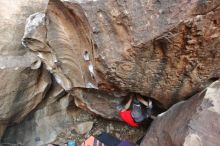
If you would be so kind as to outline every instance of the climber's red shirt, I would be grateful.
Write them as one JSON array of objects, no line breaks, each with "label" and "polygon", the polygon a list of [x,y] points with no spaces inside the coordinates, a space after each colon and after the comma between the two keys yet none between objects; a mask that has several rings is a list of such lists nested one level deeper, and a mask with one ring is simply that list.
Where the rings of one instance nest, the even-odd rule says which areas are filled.
[{"label": "climber's red shirt", "polygon": [[124,111],[120,111],[119,114],[122,120],[124,121],[131,126],[135,127],[139,126],[138,123],[135,122],[131,115],[131,110],[128,110]]}]

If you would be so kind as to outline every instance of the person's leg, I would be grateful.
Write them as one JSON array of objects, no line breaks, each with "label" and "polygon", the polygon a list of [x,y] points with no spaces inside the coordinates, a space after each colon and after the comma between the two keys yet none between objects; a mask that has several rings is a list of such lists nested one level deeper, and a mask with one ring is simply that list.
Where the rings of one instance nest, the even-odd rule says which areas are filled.
[{"label": "person's leg", "polygon": [[149,103],[142,98],[141,96],[137,96],[137,100],[147,107],[149,107]]}]

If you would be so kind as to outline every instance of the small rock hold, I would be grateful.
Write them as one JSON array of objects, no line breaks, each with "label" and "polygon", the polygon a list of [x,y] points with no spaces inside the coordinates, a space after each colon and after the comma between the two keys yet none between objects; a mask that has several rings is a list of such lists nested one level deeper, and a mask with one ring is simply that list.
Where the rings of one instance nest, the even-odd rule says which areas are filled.
[{"label": "small rock hold", "polygon": [[89,132],[90,132],[91,128],[92,129],[94,122],[90,121],[86,122],[80,123],[76,125],[74,125],[76,126],[72,128],[77,132],[77,133],[83,135],[81,134],[85,134]]},{"label": "small rock hold", "polygon": [[188,40],[187,43],[190,44],[196,44],[197,42],[197,40],[193,39],[192,40]]}]

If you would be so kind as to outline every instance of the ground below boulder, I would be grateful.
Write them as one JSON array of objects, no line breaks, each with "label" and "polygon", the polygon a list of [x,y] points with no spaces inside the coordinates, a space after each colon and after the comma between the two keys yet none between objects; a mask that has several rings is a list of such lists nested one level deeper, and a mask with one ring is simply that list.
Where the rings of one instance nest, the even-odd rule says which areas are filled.
[{"label": "ground below boulder", "polygon": [[29,115],[24,121],[17,125],[9,127],[8,128],[5,133],[2,142],[4,144],[10,144],[10,146],[14,144],[20,144],[23,146],[45,146],[45,144],[50,143],[60,144],[62,146],[70,139],[74,139],[78,145],[87,139],[90,135],[96,136],[104,132],[110,133],[116,137],[120,139],[125,139],[135,143],[139,139],[143,136],[146,131],[145,129],[146,127],[133,128],[127,125],[122,122],[116,121],[112,121],[102,118],[76,107],[73,103],[73,99],[70,95],[66,95],[58,100],[54,102],[48,100],[46,106],[40,107],[34,112]]}]

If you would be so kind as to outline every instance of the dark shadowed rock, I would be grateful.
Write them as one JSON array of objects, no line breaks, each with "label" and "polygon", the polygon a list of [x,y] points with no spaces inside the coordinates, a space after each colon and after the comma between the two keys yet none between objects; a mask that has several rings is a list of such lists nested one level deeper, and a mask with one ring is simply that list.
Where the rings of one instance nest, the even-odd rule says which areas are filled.
[{"label": "dark shadowed rock", "polygon": [[203,91],[190,98],[189,100],[178,103],[173,106],[166,112],[158,116],[149,129],[144,139],[141,144],[141,146],[181,146],[179,145],[188,146],[218,146],[220,142],[220,126],[219,128],[220,122],[220,81],[216,81]]},{"label": "dark shadowed rock", "polygon": [[78,89],[73,91],[72,94],[75,98],[75,104],[83,109],[88,110],[96,114],[108,119],[120,119],[118,113],[120,109],[120,106],[122,106],[122,103],[124,98],[126,94],[119,93],[115,92],[109,93],[104,91],[100,91],[92,89]]}]

